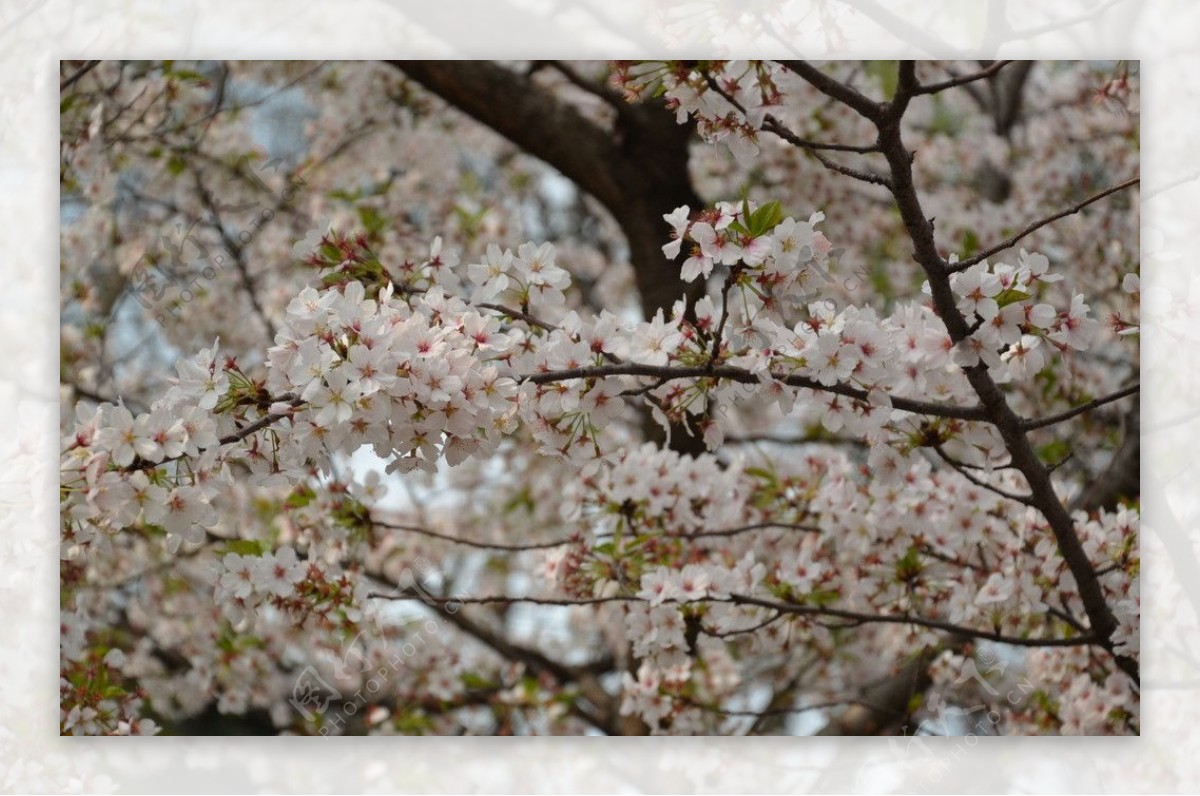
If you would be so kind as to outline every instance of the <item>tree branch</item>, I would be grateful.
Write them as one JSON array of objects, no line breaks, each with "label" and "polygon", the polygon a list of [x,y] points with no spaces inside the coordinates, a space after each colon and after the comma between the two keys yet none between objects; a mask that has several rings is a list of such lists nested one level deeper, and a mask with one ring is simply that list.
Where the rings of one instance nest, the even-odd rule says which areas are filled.
[{"label": "tree branch", "polygon": [[1099,407],[1136,394],[1140,391],[1140,384],[1136,382],[1107,396],[1101,397],[1075,407],[1069,410],[1043,418],[1025,420],[1022,424],[1022,428],[1027,431],[1038,429],[1064,422]]},{"label": "tree branch", "polygon": [[933,94],[952,88],[968,84],[983,79],[988,79],[1013,62],[1010,60],[994,61],[990,66],[978,72],[931,84],[919,85],[913,92],[914,96]]},{"label": "tree branch", "polygon": [[[622,375],[654,377],[667,380],[710,377],[748,384],[761,384],[761,379],[755,373],[733,366],[719,366],[711,368],[703,366],[657,366],[634,363],[611,364],[531,374],[517,377],[519,381],[528,381],[539,384],[573,379],[594,378]],[[893,408],[920,414],[966,420],[987,420],[987,415],[981,406],[961,407],[894,396],[890,398]],[[811,378],[792,374],[772,373],[770,377],[790,386],[841,395],[863,401],[869,400],[867,391],[840,383],[825,385]]]},{"label": "tree branch", "polygon": [[1018,242],[1039,229],[1064,217],[1078,213],[1088,206],[1102,199],[1140,183],[1140,178],[1135,177],[1113,186],[1053,215],[1049,216],[1031,224],[1021,231],[1002,242],[969,258],[945,267],[949,273],[960,272],[1013,246]]},{"label": "tree branch", "polygon": [[[1030,487],[1032,499],[1051,527],[1061,554],[1075,581],[1095,638],[1111,652],[1113,647],[1111,638],[1118,626],[1076,530],[1074,520],[1055,492],[1049,473],[1029,442],[1021,419],[1012,409],[986,367],[977,365],[964,371],[991,422],[998,428],[1011,457],[1011,463],[1023,473]],[[892,170],[892,192],[914,248],[914,256],[927,277],[935,310],[942,319],[955,344],[970,335],[970,329],[958,306],[949,282],[950,269],[937,252],[931,221],[924,214],[913,179],[912,157],[902,141],[900,122],[916,87],[914,63],[908,61],[900,63],[896,95],[878,122],[880,144]],[[1136,683],[1139,679],[1139,665],[1134,659],[1113,653],[1117,664]],[[1134,180],[1107,191],[1112,192],[1137,182]],[[1033,225],[1035,230],[1054,218]],[[1077,211],[1073,209],[1056,217]]]},{"label": "tree branch", "polygon": [[258,298],[256,285],[246,262],[244,246],[226,229],[221,216],[220,209],[213,196],[205,186],[199,170],[192,170],[197,191],[203,205],[210,215],[212,225],[217,231],[222,241],[232,257],[244,289],[249,299],[252,309],[263,324],[270,342],[273,343],[278,330],[267,315]]},{"label": "tree branch", "polygon": [[[218,439],[217,447],[241,441],[282,419],[290,417],[290,413],[268,413],[262,417],[230,434],[224,436]],[[152,462],[138,457],[125,469],[130,472],[141,469],[151,468],[186,458],[186,453],[179,456],[164,459],[158,462]],[[302,406],[305,402],[297,396],[290,394],[285,394],[274,399],[271,403],[284,402],[294,407]]]},{"label": "tree branch", "polygon": [[425,536],[476,549],[515,552],[550,549],[577,543],[581,539],[569,539],[527,544],[509,544],[481,542],[447,534],[417,526],[391,523],[372,519],[371,524],[377,527]]},{"label": "tree branch", "polygon": [[[665,604],[682,605],[729,604],[769,608],[786,614],[847,620],[844,627],[855,627],[868,624],[904,624],[944,631],[967,637],[1024,647],[1061,647],[1084,646],[1099,643],[1097,637],[1086,635],[1068,638],[1032,638],[1004,635],[994,631],[967,627],[936,619],[907,614],[870,614],[826,606],[804,605],[781,602],[747,595],[733,594],[723,598],[705,598],[694,600],[665,600]],[[447,598],[433,598],[428,595],[403,592],[399,594],[372,592],[367,598],[407,601],[431,601],[443,608],[448,605],[529,604],[548,606],[594,606],[615,603],[636,603],[649,602],[644,598],[634,595],[617,595],[604,597],[576,598],[494,595]]]},{"label": "tree branch", "polygon": [[866,118],[875,121],[882,116],[883,106],[862,94],[855,89],[827,75],[806,61],[794,61],[786,60],[779,63],[812,85],[827,96],[851,108]]},{"label": "tree branch", "polygon": [[1032,495],[1023,495],[1007,491],[988,482],[972,474],[966,465],[948,456],[941,445],[936,445],[934,449],[941,459],[948,464],[968,481],[975,485],[990,491],[999,496],[1029,506],[1033,506]]},{"label": "tree branch", "polygon": [[84,76],[94,69],[101,62],[98,60],[87,60],[84,65],[70,76],[60,82],[60,92],[64,91],[76,83]]},{"label": "tree branch", "polygon": [[[632,265],[644,317],[651,318],[660,309],[667,312],[683,296],[691,308],[703,293],[703,282],[682,283],[678,267],[663,256],[664,215],[681,206],[698,207],[703,203],[692,186],[689,168],[689,142],[694,128],[676,124],[673,114],[659,101],[626,105],[618,113],[613,130],[603,129],[552,90],[535,84],[530,78],[491,62],[389,61],[393,66],[434,94],[516,144],[520,149],[552,166],[601,203],[620,226],[629,246],[628,260]],[[704,440],[685,424],[674,424],[670,436],[671,448],[695,456],[705,450]],[[662,440],[661,428],[645,412],[643,427],[648,438]]]}]

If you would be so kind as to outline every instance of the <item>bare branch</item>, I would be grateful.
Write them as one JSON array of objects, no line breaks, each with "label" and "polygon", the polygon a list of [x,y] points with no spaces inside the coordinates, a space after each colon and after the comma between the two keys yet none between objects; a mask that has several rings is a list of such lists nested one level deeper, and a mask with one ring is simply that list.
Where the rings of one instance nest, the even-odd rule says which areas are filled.
[{"label": "bare branch", "polygon": [[100,60],[87,60],[83,66],[69,77],[60,82],[60,92],[65,90],[71,86],[99,65]]},{"label": "bare branch", "polygon": [[882,105],[872,100],[851,87],[827,75],[806,61],[779,61],[781,65],[799,76],[823,93],[856,111],[861,115],[873,121],[878,120],[882,114]]},{"label": "bare branch", "polygon": [[210,215],[212,224],[232,257],[237,271],[252,308],[264,326],[269,341],[273,343],[278,330],[266,313],[258,298],[255,280],[249,272],[244,246],[226,228],[221,217],[220,208],[212,194],[204,184],[199,170],[192,170],[197,191],[203,205]]},{"label": "bare branch", "polygon": [[[842,627],[854,627],[870,624],[905,624],[940,630],[967,637],[1024,647],[1058,647],[1085,646],[1098,643],[1097,639],[1090,635],[1065,638],[1033,638],[1003,635],[995,631],[971,628],[940,620],[908,614],[870,614],[825,606],[793,604],[745,595],[732,594],[725,598],[708,598],[696,600],[667,600],[663,602],[678,605],[697,605],[720,603],[768,608],[786,614],[847,620]],[[432,601],[440,607],[453,606],[520,603],[548,606],[594,606],[615,603],[631,603],[648,602],[643,598],[632,595],[621,595],[587,598],[568,598],[496,595],[437,598],[415,593],[375,593],[368,594],[368,598],[407,601]]]},{"label": "bare branch", "polygon": [[968,84],[983,79],[990,78],[1006,66],[1014,62],[1010,60],[995,61],[987,68],[975,73],[932,84],[920,85],[913,91],[913,95],[935,94],[948,89]]},{"label": "bare branch", "polygon": [[542,329],[546,331],[554,331],[558,328],[539,319],[525,312],[494,303],[480,303],[475,305],[479,307],[494,310],[513,319],[521,320],[531,325]]},{"label": "bare branch", "polygon": [[731,595],[728,601],[735,604],[753,605],[793,614],[842,618],[848,621],[847,627],[876,623],[906,624],[944,631],[959,635],[1017,646],[1034,647],[1086,646],[1097,643],[1095,637],[1082,635],[1070,638],[1031,638],[1006,636],[997,632],[965,627],[939,620],[905,614],[867,614],[854,611],[825,607],[797,605],[742,595]]},{"label": "bare branch", "polygon": [[773,529],[794,530],[803,532],[820,534],[825,532],[820,527],[802,524],[774,522],[763,522],[732,528],[692,533],[669,533],[663,535],[669,538],[691,539],[721,537],[729,537],[758,530]]},{"label": "bare branch", "polygon": [[1035,505],[1032,499],[1032,495],[1027,494],[1023,495],[1007,491],[988,482],[972,474],[967,465],[948,456],[940,444],[933,447],[939,457],[971,483],[994,493],[1004,498],[1031,506]]},{"label": "bare branch", "polygon": [[[1015,412],[985,366],[978,365],[963,370],[987,415],[1000,433],[1014,465],[1025,476],[1030,488],[1032,501],[1050,525],[1062,557],[1075,580],[1095,639],[1109,651],[1113,650],[1112,637],[1118,625],[1075,527],[1075,522],[1056,492],[1047,469],[1028,440],[1022,419]],[[912,166],[913,154],[904,146],[900,122],[917,86],[914,65],[910,60],[899,65],[896,94],[877,124],[880,144],[891,169],[892,192],[914,249],[914,256],[927,277],[934,308],[945,324],[953,342],[957,343],[969,336],[971,329],[957,306],[957,301],[949,283],[950,269],[937,251],[932,224],[925,214],[914,182]],[[1038,223],[998,248],[980,255],[976,261],[1010,246],[1030,232],[1079,209],[1092,201],[1136,183],[1135,178],[1064,212]],[[1138,662],[1130,657],[1113,653],[1117,665],[1136,683],[1140,678]]]},{"label": "bare branch", "polygon": [[[419,526],[394,523],[372,519],[371,524],[377,527],[420,535],[476,549],[515,552],[551,549],[576,544],[581,544],[585,541],[579,536],[536,543],[514,544],[484,542],[444,533]],[[772,529],[795,530],[811,533],[823,533],[822,529],[808,525],[778,522],[762,522],[748,525],[722,529],[691,532],[672,532],[662,533],[661,537],[684,540],[712,538],[726,538],[756,531]]]},{"label": "bare branch", "polygon": [[378,520],[371,520],[371,524],[377,527],[420,535],[478,549],[515,552],[550,549],[580,542],[582,539],[568,539],[536,543],[518,544],[509,544],[482,542],[442,533],[418,526],[391,523]]},{"label": "bare branch", "polygon": [[[602,377],[618,375],[643,376],[671,380],[686,378],[715,378],[750,384],[761,384],[759,376],[741,368],[730,366],[707,367],[699,366],[656,366],[633,363],[612,364],[530,374],[518,377],[518,380],[536,383],[546,383],[573,379]],[[987,415],[980,406],[963,407],[892,396],[890,398],[893,408],[920,414],[966,420],[987,420]],[[867,391],[840,383],[824,385],[813,379],[793,374],[772,373],[770,377],[790,386],[804,388],[841,395],[863,401],[869,400]]]},{"label": "bare branch", "polygon": [[802,138],[785,126],[773,115],[767,114],[763,121],[763,129],[772,133],[796,147],[807,150],[817,150],[847,152],[861,154],[866,154],[878,151],[877,145],[854,145],[818,142]]},{"label": "bare branch", "polygon": [[[877,145],[857,146],[817,143],[800,138],[771,115],[764,116],[763,129],[773,133],[788,142],[805,150],[829,170],[872,184],[887,185],[887,179],[881,175],[853,168],[832,160],[821,154],[820,150],[841,151],[863,153],[878,151]],[[712,76],[706,74],[706,80],[711,89],[717,93],[746,117],[746,110],[740,102],[721,87]]]},{"label": "bare branch", "polygon": [[[217,446],[228,445],[245,439],[282,419],[289,417],[291,413],[269,413],[230,434],[219,438]],[[164,459],[158,462],[152,462],[138,457],[125,469],[131,472],[136,470],[152,468],[185,458],[186,454]],[[302,406],[305,402],[297,396],[290,394],[286,394],[274,399],[272,403],[287,403],[293,407]]]},{"label": "bare branch", "polygon": [[945,269],[950,273],[959,272],[1012,247],[1018,242],[1039,229],[1060,219],[1077,213],[1095,202],[1140,183],[1140,178],[1135,177],[1113,186],[1055,214],[1037,221],[1001,243],[971,257],[949,266]]},{"label": "bare branch", "polygon": [[1058,414],[1044,418],[1025,420],[1021,426],[1027,431],[1042,428],[1066,421],[1099,407],[1138,393],[1140,389],[1140,383],[1134,383],[1110,395],[1095,399]]}]

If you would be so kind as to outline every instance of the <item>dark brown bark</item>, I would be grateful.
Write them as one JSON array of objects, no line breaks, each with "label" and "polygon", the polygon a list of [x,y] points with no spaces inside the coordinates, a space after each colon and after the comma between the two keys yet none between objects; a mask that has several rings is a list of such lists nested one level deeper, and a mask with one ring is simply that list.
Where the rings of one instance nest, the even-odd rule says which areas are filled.
[{"label": "dark brown bark", "polygon": [[1009,138],[1013,128],[1020,117],[1025,83],[1036,62],[1032,61],[1016,61],[987,78],[991,97],[991,113],[997,134]]},{"label": "dark brown bark", "polygon": [[[1063,558],[1074,579],[1093,632],[1110,651],[1110,638],[1118,625],[1105,599],[1094,568],[1087,557],[1069,512],[1055,492],[1047,468],[1038,457],[1027,437],[1021,421],[985,366],[966,368],[965,373],[987,413],[1005,441],[1013,466],[1023,474],[1029,484],[1033,502],[1049,523]],[[892,102],[883,104],[878,121],[880,147],[891,168],[891,189],[914,248],[914,257],[927,276],[935,309],[955,342],[963,340],[971,333],[951,290],[947,265],[937,252],[933,225],[923,212],[918,193],[913,181],[912,156],[903,143],[900,122],[917,85],[913,61],[907,61],[900,64],[897,93]],[[1113,655],[1117,665],[1137,683],[1140,669],[1134,659]]]},{"label": "dark brown bark", "polygon": [[1072,503],[1071,508],[1090,512],[1100,509],[1114,510],[1122,498],[1136,497],[1140,492],[1140,457],[1141,453],[1140,438],[1140,400],[1135,400],[1122,419],[1123,439],[1105,470],[1080,493]]},{"label": "dark brown bark", "polygon": [[[1016,61],[992,74],[987,80],[989,98],[985,109],[992,115],[995,132],[1010,141],[1012,131],[1020,117],[1025,84],[1035,62],[1031,61]],[[991,203],[1002,203],[1011,196],[1012,182],[1005,168],[986,159],[976,175],[980,194]]]},{"label": "dark brown bark", "polygon": [[861,697],[861,702],[830,718],[829,723],[816,735],[825,736],[864,736],[894,734],[902,728],[909,715],[913,696],[922,693],[930,686],[931,679],[927,668],[935,654],[930,651],[903,665],[896,674],[865,689]]},{"label": "dark brown bark", "polygon": [[669,230],[661,216],[684,204],[696,209],[701,201],[692,187],[688,167],[689,128],[676,124],[673,117],[661,104],[633,104],[618,115],[615,131],[605,130],[583,115],[577,108],[518,72],[490,62],[422,61],[390,61],[391,65],[437,96],[562,173],[611,212],[626,236],[644,311],[649,316],[659,309],[667,310],[686,292],[677,265],[672,265],[661,252]]},{"label": "dark brown bark", "polygon": [[[554,168],[602,204],[620,226],[625,235],[644,314],[649,318],[661,309],[666,315],[677,300],[686,295],[690,304],[701,296],[704,288],[698,281],[688,285],[679,279],[679,264],[668,261],[661,250],[669,231],[662,217],[683,204],[697,210],[702,201],[692,187],[688,168],[690,127],[678,125],[669,111],[658,101],[621,106],[613,131],[602,128],[564,99],[514,70],[489,61],[389,61],[391,65],[424,88]],[[688,428],[677,424],[671,431],[671,448],[694,455],[704,450],[702,439]],[[648,418],[644,425],[647,436],[661,443],[665,436],[659,426]]]}]

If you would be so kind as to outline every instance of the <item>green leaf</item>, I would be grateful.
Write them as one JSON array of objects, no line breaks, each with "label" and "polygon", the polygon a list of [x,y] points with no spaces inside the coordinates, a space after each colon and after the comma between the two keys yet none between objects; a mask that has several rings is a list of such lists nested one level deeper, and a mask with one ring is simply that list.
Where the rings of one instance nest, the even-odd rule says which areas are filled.
[{"label": "green leaf", "polygon": [[283,504],[291,508],[302,508],[310,504],[316,497],[315,493],[311,488],[306,485],[300,485],[289,495]]},{"label": "green leaf", "polygon": [[383,215],[376,208],[369,206],[361,206],[357,208],[360,220],[369,236],[377,236],[381,233],[387,222]]},{"label": "green leaf", "polygon": [[1028,300],[1031,296],[1030,294],[1011,287],[996,297],[997,305],[1002,308],[1017,302]]},{"label": "green leaf", "polygon": [[749,214],[748,221],[749,234],[753,237],[759,237],[769,232],[783,220],[783,212],[781,204],[777,201],[771,201],[761,206],[751,214]]},{"label": "green leaf", "polygon": [[463,685],[468,689],[484,690],[493,687],[492,681],[473,672],[464,672],[460,674],[460,679]]},{"label": "green leaf", "polygon": [[837,601],[840,595],[837,591],[826,589],[819,589],[810,593],[807,598],[806,602],[810,602],[818,607],[825,607],[831,605]]},{"label": "green leaf", "polygon": [[369,527],[369,513],[367,509],[361,502],[350,496],[345,496],[334,509],[333,518],[336,523],[346,528],[364,528]]},{"label": "green leaf", "polygon": [[177,176],[185,170],[186,166],[186,162],[184,158],[178,154],[172,154],[167,163],[167,171],[173,176]]},{"label": "green leaf", "polygon": [[320,243],[319,251],[323,259],[327,262],[333,264],[337,264],[342,260],[344,255],[339,247],[328,241]]},{"label": "green leaf", "polygon": [[866,62],[866,72],[880,84],[884,98],[891,99],[895,94],[898,83],[898,61],[892,60],[874,60]]},{"label": "green leaf", "polygon": [[970,257],[980,250],[980,240],[977,234],[972,230],[967,230],[963,237],[963,255],[964,259]]},{"label": "green leaf", "polygon": [[393,725],[399,733],[407,735],[416,735],[423,734],[432,727],[432,721],[429,716],[422,713],[410,712],[398,716],[393,719]]},{"label": "green leaf", "polygon": [[1044,462],[1051,463],[1055,463],[1061,461],[1070,453],[1071,449],[1070,444],[1064,440],[1055,440],[1037,449],[1038,455]]},{"label": "green leaf", "polygon": [[765,481],[772,486],[778,487],[778,479],[776,475],[773,471],[764,468],[754,467],[746,467],[743,472],[748,475]]},{"label": "green leaf", "polygon": [[459,222],[461,227],[469,238],[475,238],[479,233],[483,219],[485,218],[488,212],[488,207],[482,207],[474,211],[457,204],[454,208],[454,212]]},{"label": "green leaf", "polygon": [[927,128],[932,136],[943,135],[954,139],[959,136],[964,126],[963,117],[948,107],[940,95],[934,95],[933,100],[934,111]]},{"label": "green leaf", "polygon": [[535,506],[531,491],[527,487],[508,499],[501,509],[503,514],[507,515],[522,509],[530,513],[534,510]]},{"label": "green leaf", "polygon": [[225,549],[225,553],[234,553],[242,556],[251,557],[260,557],[264,554],[265,550],[263,543],[257,540],[241,539],[237,539],[226,542]]},{"label": "green leaf", "polygon": [[727,229],[739,235],[749,236],[751,234],[749,229],[739,221],[735,221],[730,223]]},{"label": "green leaf", "polygon": [[910,547],[904,556],[896,564],[896,576],[899,581],[906,581],[920,574],[923,569],[923,565],[921,561],[920,554],[915,547]]}]

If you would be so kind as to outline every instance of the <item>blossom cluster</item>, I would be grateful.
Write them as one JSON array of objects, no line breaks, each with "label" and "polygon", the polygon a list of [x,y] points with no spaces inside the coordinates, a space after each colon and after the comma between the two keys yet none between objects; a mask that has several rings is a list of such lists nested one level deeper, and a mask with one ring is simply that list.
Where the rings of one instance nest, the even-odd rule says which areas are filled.
[{"label": "blossom cluster", "polygon": [[1040,286],[1061,280],[1063,275],[1049,272],[1049,259],[1044,255],[1021,250],[1017,266],[1001,264],[991,267],[985,260],[951,276],[951,288],[958,297],[957,306],[968,320],[979,327],[956,347],[954,359],[957,364],[967,367],[983,362],[1006,377],[1022,380],[1036,374],[1044,368],[1053,352],[1046,349],[1087,350],[1101,325],[1089,315],[1089,308],[1083,295],[1074,293],[1069,307],[1059,310],[1047,303],[1031,303]]},{"label": "blossom cluster", "polygon": [[[645,321],[626,321],[608,313],[586,317],[564,306],[568,283],[549,244],[506,251],[490,246],[482,262],[462,266],[435,240],[427,259],[392,270],[359,241],[335,236],[320,241],[321,281],[292,300],[260,376],[250,376],[232,359],[219,364],[216,345],[180,365],[177,383],[140,416],[111,403],[81,415],[64,453],[64,516],[72,553],[133,528],[165,531],[170,552],[216,534],[213,504],[233,464],[247,469],[258,487],[275,488],[333,474],[334,457],[368,447],[393,470],[427,470],[492,456],[519,426],[547,453],[582,463],[582,479],[566,491],[575,542],[549,553],[543,572],[570,595],[629,598],[619,622],[642,665],[626,679],[624,709],[657,731],[707,728],[704,708],[738,700],[740,637],[779,655],[798,639],[822,646],[831,630],[823,623],[739,600],[780,600],[816,611],[891,612],[1022,636],[1064,632],[1039,609],[1053,598],[1079,611],[1078,597],[1063,587],[1065,566],[1043,532],[1037,572],[1015,565],[1041,523],[1036,513],[1007,511],[1000,497],[958,476],[935,472],[921,452],[935,448],[988,467],[1004,454],[1003,442],[990,424],[939,417],[937,406],[964,402],[970,394],[961,359],[936,314],[922,304],[902,305],[883,318],[870,308],[779,302],[830,248],[814,225],[783,217],[778,206],[742,203],[689,215],[686,207],[668,217],[679,243],[693,242],[696,278],[720,263],[731,268],[719,304],[709,297]],[[866,466],[847,457],[809,457],[764,469],[744,460],[690,459],[652,445],[622,449],[612,428],[636,395],[647,395],[659,419],[698,418],[711,448],[723,439],[719,407],[746,397],[770,400],[788,414],[798,402],[819,406],[824,429],[854,434],[868,442]],[[251,627],[275,610],[294,624],[358,628],[370,585],[339,567],[345,545],[323,548],[321,531],[303,562],[292,546],[233,545],[210,573],[215,599],[234,627]],[[1093,323],[1079,300],[1063,310],[1031,302],[1038,283],[1052,280],[1044,257],[1023,253],[1018,267],[983,264],[961,272],[952,285],[985,350],[1043,337],[1064,348],[1084,348]],[[327,506],[371,545],[377,485],[362,484]],[[1130,609],[1120,611],[1123,639],[1136,640],[1136,591],[1125,560],[1108,586]],[[862,633],[863,643],[936,645],[936,633],[918,626]],[[1110,541],[1133,533],[1128,519],[1122,536],[1107,526],[1093,530],[1097,556],[1122,560]],[[223,690],[226,709],[272,698],[229,685]],[[907,396],[933,396],[934,425],[903,403]],[[1007,354],[981,357],[988,367],[1017,376]],[[660,379],[640,368],[690,368],[688,377]],[[301,517],[313,497],[293,494],[294,522],[321,524]],[[1019,489],[1019,477],[997,472],[995,484]],[[264,665],[251,649],[241,666]],[[469,301],[450,292],[474,285]]]},{"label": "blossom cluster", "polygon": [[[216,513],[210,502],[219,493],[221,480],[227,475],[217,455],[216,421],[211,413],[195,404],[179,411],[166,404],[134,417],[125,406],[104,404],[89,411],[80,405],[78,423],[64,455],[63,482],[69,498],[63,505],[64,522],[69,530],[63,550],[64,556],[75,555],[95,542],[103,548],[113,533],[134,525],[159,527],[165,532],[169,551],[175,552],[183,542],[196,543],[204,541],[206,529],[216,524]],[[172,475],[153,466],[161,463],[177,461],[184,457],[195,457],[188,471],[177,470]]]},{"label": "blossom cluster", "polygon": [[708,142],[724,144],[741,161],[749,161],[759,153],[758,134],[768,113],[779,108],[783,99],[778,83],[783,68],[774,62],[757,61],[653,62],[618,62],[612,80],[629,100],[661,92],[680,123],[694,115],[700,135]]},{"label": "blossom cluster", "polygon": [[60,676],[60,732],[64,735],[156,735],[161,729],[155,721],[142,715],[143,699],[136,691],[125,687],[119,671],[128,662],[125,654],[118,646],[103,650],[93,649],[85,635],[89,618],[79,611],[63,615],[61,646],[62,665]]},{"label": "blossom cluster", "polygon": [[[917,655],[934,657],[918,718],[977,710],[1001,732],[1136,733],[1139,697],[1112,654],[1138,659],[1140,609],[1137,510],[1075,511],[1070,518],[1117,628],[1102,644],[1087,641],[1091,621],[1052,532],[970,380],[983,368],[1021,419],[1037,420],[1125,388],[1136,369],[1137,347],[1109,348],[1137,330],[1137,192],[1121,190],[1036,230],[1018,255],[992,244],[1137,173],[1136,75],[1108,83],[1100,94],[1122,114],[1093,102],[1101,65],[1035,67],[1023,84],[1022,113],[1005,133],[965,89],[917,96],[899,122],[949,285],[968,332],[951,336],[910,258],[912,240],[892,197],[873,122],[799,77],[800,62],[680,61],[616,65],[612,79],[631,99],[657,97],[715,147],[687,146],[687,176],[698,197],[746,197],[667,213],[661,261],[645,263],[621,212],[595,214],[592,203],[488,130],[430,107],[418,88],[387,66],[324,64],[306,75],[265,62],[95,66],[63,103],[63,391],[86,397],[62,415],[62,732],[141,733],[186,731],[216,711],[299,733],[557,733],[599,730],[665,733],[760,732],[815,704],[840,705]],[[1084,420],[1035,428],[1027,436],[1066,506],[1108,462],[1117,405],[1106,405]],[[235,103],[280,84],[317,101],[299,152],[266,155]],[[541,64],[528,78],[608,134],[612,104],[586,95],[601,67]],[[817,66],[874,102],[895,91],[893,62]],[[631,289],[652,268],[688,283],[688,300],[663,308]],[[167,274],[171,324],[152,326],[142,291],[149,267]],[[701,436],[710,453],[693,457],[645,444],[650,417],[664,425],[668,446],[694,448],[674,434]],[[932,85],[978,65],[916,63],[918,83]],[[116,352],[144,320],[156,334],[131,356]],[[462,589],[482,599],[453,616],[444,601]],[[156,360],[184,353],[167,390]]]},{"label": "blossom cluster", "polygon": [[[893,463],[898,476],[883,483],[848,457],[808,455],[794,463],[735,460],[722,467],[710,455],[692,459],[647,445],[626,453],[575,489],[573,522],[584,522],[591,541],[546,552],[542,571],[551,588],[584,597],[623,597],[619,623],[641,667],[625,678],[623,710],[641,717],[655,731],[710,727],[702,707],[737,702],[740,676],[736,665],[715,685],[713,665],[726,672],[729,660],[785,654],[791,645],[803,643],[834,649],[823,610],[910,615],[959,626],[986,628],[1019,640],[1076,632],[1045,610],[1062,599],[1067,614],[1082,617],[1082,606],[1041,518],[1033,509],[1014,512],[1004,499],[953,474],[939,473],[923,458],[910,454]],[[1120,614],[1126,636],[1136,637],[1137,562],[1130,547],[1137,515],[1126,509],[1091,520],[1080,513],[1077,526],[1093,561],[1108,563],[1102,585],[1111,604],[1130,603]],[[941,643],[936,629],[895,627],[840,641],[907,648]],[[1015,726],[1035,714],[1057,731],[1071,732],[1073,726],[1022,701],[987,692],[970,695],[999,709]],[[1071,666],[1038,675],[1050,692],[1081,676],[1124,682],[1126,677],[1110,665],[1101,671],[1080,657]],[[803,606],[814,616],[780,614],[745,599]],[[1117,684],[1105,686],[1123,694],[1122,710],[1133,716],[1135,696]],[[834,658],[808,662],[814,671],[827,665],[834,669]],[[962,672],[967,664],[961,660],[946,671]],[[1038,567],[1029,568],[1030,545]],[[1136,644],[1119,651],[1136,656]]]},{"label": "blossom cluster", "polygon": [[758,292],[786,294],[796,292],[796,284],[804,288],[812,276],[812,264],[821,262],[833,246],[814,226],[825,218],[823,213],[813,213],[806,223],[783,217],[779,204],[774,202],[761,206],[745,201],[739,204],[721,202],[691,218],[686,205],[663,217],[671,226],[671,242],[663,246],[663,252],[671,260],[678,256],[685,242],[691,241],[690,255],[682,265],[681,278],[687,282],[711,275],[714,265],[739,266],[749,273]]}]

